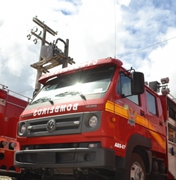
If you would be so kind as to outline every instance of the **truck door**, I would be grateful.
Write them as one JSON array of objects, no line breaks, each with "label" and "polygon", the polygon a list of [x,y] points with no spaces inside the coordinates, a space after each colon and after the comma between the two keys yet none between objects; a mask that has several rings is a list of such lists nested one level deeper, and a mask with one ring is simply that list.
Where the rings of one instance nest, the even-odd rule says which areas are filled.
[{"label": "truck door", "polygon": [[127,114],[122,114],[123,117],[125,117],[124,122],[123,119],[120,121],[121,127],[125,127],[126,130],[124,131],[125,133],[122,137],[127,138],[126,141],[134,134],[138,134],[142,136],[146,136],[147,128],[148,130],[148,125],[146,121],[145,120],[145,113],[146,105],[147,104],[143,103],[143,94],[137,95],[132,95],[131,88],[131,78],[123,72],[120,72],[119,82],[117,83],[116,106],[119,107],[119,111],[124,108],[123,112]]},{"label": "truck door", "polygon": [[146,105],[146,118],[148,121],[148,136],[151,140],[152,138],[152,149],[164,153],[166,150],[166,143],[165,145],[166,139],[166,132],[164,120],[161,103],[159,96],[149,88],[146,88],[145,95],[146,101],[145,99]]}]

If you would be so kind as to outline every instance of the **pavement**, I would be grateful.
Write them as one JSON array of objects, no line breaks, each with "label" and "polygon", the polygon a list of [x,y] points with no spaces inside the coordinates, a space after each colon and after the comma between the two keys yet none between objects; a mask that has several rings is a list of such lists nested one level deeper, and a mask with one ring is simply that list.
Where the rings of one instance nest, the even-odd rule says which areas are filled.
[{"label": "pavement", "polygon": [[6,176],[0,176],[0,180],[12,180],[10,177]]}]

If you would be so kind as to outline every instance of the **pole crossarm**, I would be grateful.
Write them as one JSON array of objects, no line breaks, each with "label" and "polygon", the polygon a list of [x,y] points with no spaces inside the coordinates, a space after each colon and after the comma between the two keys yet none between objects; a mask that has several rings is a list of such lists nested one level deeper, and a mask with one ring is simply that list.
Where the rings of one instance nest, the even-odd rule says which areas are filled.
[{"label": "pole crossarm", "polygon": [[49,45],[50,43],[44,39],[44,41],[43,38],[38,35],[35,33],[31,31],[31,34],[35,36],[42,41],[46,42],[45,43]]},{"label": "pole crossarm", "polygon": [[42,60],[31,65],[31,67],[32,67],[40,71],[41,72],[45,73],[49,72],[49,69],[53,68],[59,65],[62,65],[64,61],[66,61],[71,65],[76,63],[73,60],[73,58],[67,57],[66,58],[64,53],[61,53],[53,57],[48,59]]},{"label": "pole crossarm", "polygon": [[56,32],[46,25],[36,17],[35,18],[34,16],[33,21],[42,28],[46,30],[48,32],[54,36],[57,35],[57,32]]}]

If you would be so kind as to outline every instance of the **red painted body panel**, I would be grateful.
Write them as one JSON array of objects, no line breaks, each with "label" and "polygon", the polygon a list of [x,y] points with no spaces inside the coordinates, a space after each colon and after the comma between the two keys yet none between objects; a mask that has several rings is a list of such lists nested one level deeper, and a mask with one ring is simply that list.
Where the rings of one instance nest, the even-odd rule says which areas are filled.
[{"label": "red painted body panel", "polygon": [[[19,144],[16,139],[17,124],[19,120],[19,117],[22,112],[27,105],[29,101],[21,99],[10,94],[10,91],[6,89],[0,89],[0,144],[0,174],[11,173],[20,173],[21,169],[17,167],[14,166],[14,152],[18,150],[19,150]],[[14,148],[9,147],[12,143],[16,145],[15,146]]]},{"label": "red painted body panel", "polygon": [[[17,139],[7,137],[5,136],[0,136],[0,142],[7,142],[7,146],[6,144],[3,148],[1,146],[0,151],[0,174],[16,173],[20,173],[21,171],[21,169],[17,167],[14,166],[14,152],[19,150],[20,149],[19,147],[19,143],[15,140]],[[16,146],[13,150],[8,148],[10,143],[15,143],[16,145]]]}]

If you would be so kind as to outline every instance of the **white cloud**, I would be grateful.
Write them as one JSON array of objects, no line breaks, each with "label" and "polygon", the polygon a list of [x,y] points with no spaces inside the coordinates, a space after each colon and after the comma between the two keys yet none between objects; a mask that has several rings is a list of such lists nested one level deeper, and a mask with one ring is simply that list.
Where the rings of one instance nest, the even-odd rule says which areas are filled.
[{"label": "white cloud", "polygon": [[[176,85],[176,78],[175,80],[176,74],[175,67],[176,57],[176,53],[175,49],[176,45],[176,38],[174,39],[170,40],[163,46],[159,46],[155,49],[149,54],[148,58],[143,61],[141,61],[141,64],[139,68],[138,69],[143,71],[145,74],[145,79],[150,82],[151,81],[156,81],[160,82],[161,77],[162,78],[169,77],[170,81],[169,85],[171,93],[172,94],[176,97],[176,88],[175,83]],[[166,34],[159,37],[160,41],[162,41],[168,39],[169,39],[175,36],[176,37],[175,30],[176,32],[176,28],[169,28]]]},{"label": "white cloud", "polygon": [[[164,10],[155,6],[150,2],[143,3],[129,0],[77,0],[73,1],[55,0],[36,0],[26,1],[22,0],[6,1],[0,0],[1,5],[0,8],[0,66],[1,70],[0,74],[0,82],[13,88],[17,91],[23,91],[34,87],[35,83],[36,70],[31,68],[30,64],[37,62],[39,58],[40,44],[34,46],[32,40],[28,41],[26,36],[29,32],[28,31],[36,25],[31,19],[37,15],[40,20],[44,22],[55,31],[58,31],[58,35],[54,37],[47,35],[47,39],[53,40],[59,37],[66,41],[67,37],[70,41],[69,55],[78,63],[94,59],[104,58],[111,56],[126,54],[160,41],[167,39],[174,36],[174,28],[169,28],[166,24],[166,19],[169,23],[173,22],[174,17],[169,10]],[[164,76],[169,76],[171,80],[170,85],[174,90],[174,69],[175,53],[174,51],[175,43],[174,39],[161,46],[157,46],[149,49],[120,58],[124,63],[124,67],[129,68],[132,66],[145,72],[146,80],[158,80]],[[63,48],[63,43],[58,43],[59,48]],[[12,77],[19,80],[11,82]]]},{"label": "white cloud", "polygon": [[119,4],[127,6],[130,4],[131,0],[118,0]]}]

